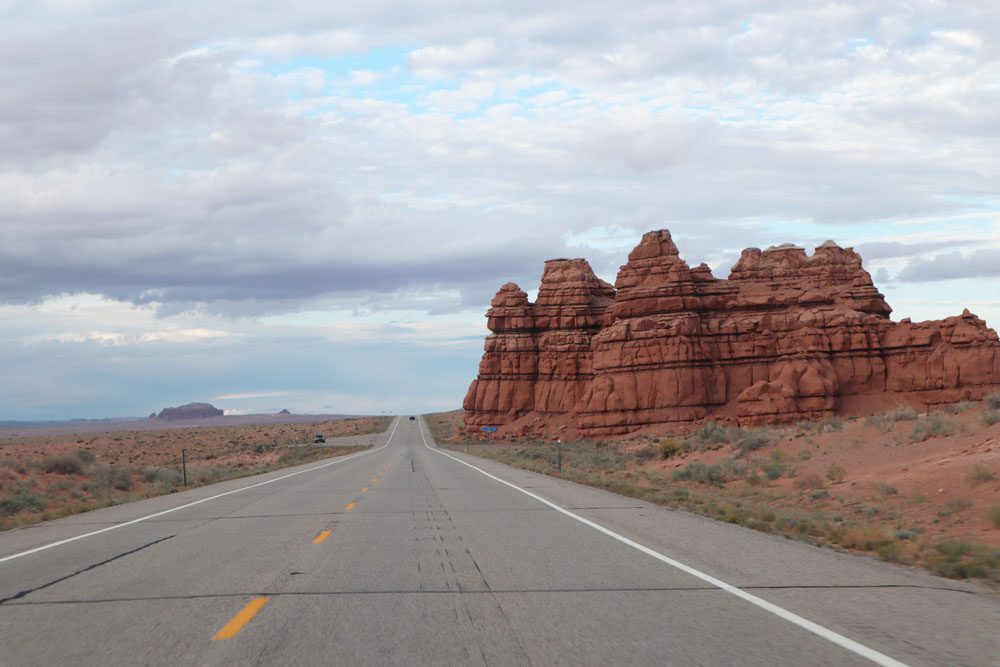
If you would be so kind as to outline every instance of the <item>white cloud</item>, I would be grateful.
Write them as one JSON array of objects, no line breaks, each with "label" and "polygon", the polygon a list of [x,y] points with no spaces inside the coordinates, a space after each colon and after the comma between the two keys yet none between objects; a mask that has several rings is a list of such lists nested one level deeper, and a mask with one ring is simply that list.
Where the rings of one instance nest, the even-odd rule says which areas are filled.
[{"label": "white cloud", "polygon": [[349,30],[331,30],[312,33],[285,33],[270,35],[253,40],[247,47],[257,53],[286,57],[319,56],[335,56],[360,51],[365,45],[364,37]]},{"label": "white cloud", "polygon": [[284,391],[266,391],[264,392],[242,392],[222,394],[212,397],[212,400],[241,400],[250,399],[275,398],[288,396],[292,392]]}]

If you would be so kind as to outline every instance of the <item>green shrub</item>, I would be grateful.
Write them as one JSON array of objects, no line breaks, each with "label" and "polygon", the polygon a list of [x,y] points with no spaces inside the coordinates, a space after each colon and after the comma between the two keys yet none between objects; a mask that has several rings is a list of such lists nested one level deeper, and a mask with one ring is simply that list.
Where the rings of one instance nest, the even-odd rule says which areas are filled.
[{"label": "green shrub", "polygon": [[888,562],[899,562],[902,558],[902,546],[899,541],[892,539],[884,542],[876,547],[876,553],[881,560]]},{"label": "green shrub", "polygon": [[1000,391],[989,395],[985,397],[984,401],[986,405],[989,409],[996,410],[1000,409]]},{"label": "green shrub", "polygon": [[20,490],[11,495],[0,499],[0,515],[8,516],[12,516],[24,511],[40,511],[45,508],[46,504],[44,500],[36,494],[21,488]]},{"label": "green shrub", "polygon": [[966,479],[973,485],[987,482],[995,479],[995,474],[977,463],[966,475]]},{"label": "green shrub", "polygon": [[736,445],[741,455],[745,455],[750,452],[757,450],[773,442],[773,435],[767,429],[759,428],[748,430],[740,430],[736,440]]},{"label": "green shrub", "polygon": [[91,473],[93,481],[98,485],[102,483],[121,491],[129,491],[132,487],[132,477],[131,470],[122,466],[110,466],[96,465]]},{"label": "green shrub", "polygon": [[984,424],[988,426],[992,426],[998,422],[1000,422],[1000,410],[992,409],[987,409],[983,414],[981,419]]},{"label": "green shrub", "polygon": [[86,492],[97,498],[106,498],[112,495],[112,486],[104,480],[95,480],[83,484],[81,488]]},{"label": "green shrub", "polygon": [[768,479],[773,481],[791,472],[791,469],[785,460],[784,455],[779,451],[774,451],[768,459],[762,461],[758,460],[757,464]]},{"label": "green shrub", "polygon": [[1000,550],[990,548],[984,545],[974,545],[959,540],[945,539],[937,544],[933,553],[926,558],[927,567],[938,574],[949,578],[964,579],[976,577],[996,576],[1000,563]]},{"label": "green shrub", "polygon": [[887,483],[883,482],[879,482],[874,485],[875,490],[880,494],[884,496],[891,495],[896,495],[898,492],[896,488]]},{"label": "green shrub", "polygon": [[695,442],[699,449],[715,449],[725,444],[732,442],[739,434],[739,429],[734,428],[720,422],[713,421],[709,421],[702,424],[691,433],[691,439]]},{"label": "green shrub", "polygon": [[833,482],[836,483],[842,482],[846,477],[846,469],[840,465],[834,464],[829,467],[826,472],[826,477]]},{"label": "green shrub", "polygon": [[918,417],[918,413],[912,407],[904,405],[899,405],[879,414],[872,415],[866,419],[866,424],[873,425],[883,430],[887,430],[896,423],[903,421],[915,421]]},{"label": "green shrub", "polygon": [[996,504],[991,507],[988,511],[988,517],[995,527],[1000,528],[1000,504]]},{"label": "green shrub", "polygon": [[972,507],[972,502],[967,499],[955,499],[948,502],[945,506],[945,511],[949,513],[955,513],[963,511]]},{"label": "green shrub", "polygon": [[837,417],[828,417],[819,422],[818,431],[821,433],[839,432],[843,430],[844,425],[844,421]]},{"label": "green shrub", "polygon": [[745,465],[737,463],[730,458],[718,464],[707,465],[699,462],[691,463],[682,468],[677,469],[673,471],[673,480],[678,481],[693,481],[708,485],[720,485],[739,477],[746,471]]},{"label": "green shrub", "polygon": [[164,486],[170,487],[180,485],[183,480],[181,472],[173,469],[156,467],[150,467],[142,469],[142,476],[144,480],[149,483],[158,483]]},{"label": "green shrub", "polygon": [[786,514],[777,517],[774,523],[775,529],[785,532],[793,532],[802,535],[809,534],[815,527],[815,523],[809,518],[801,515],[793,514]]},{"label": "green shrub", "polygon": [[822,489],[824,485],[823,481],[817,476],[808,476],[796,480],[795,487],[801,490],[812,489]]},{"label": "green shrub", "polygon": [[563,455],[566,462],[575,467],[592,469],[604,471],[621,469],[625,467],[625,462],[623,457],[614,450],[599,450],[588,448],[568,450],[564,447]]},{"label": "green shrub", "polygon": [[659,457],[659,448],[650,445],[647,445],[635,451],[634,455],[638,463],[645,463],[654,458]]},{"label": "green shrub", "polygon": [[915,425],[911,434],[911,442],[922,442],[933,437],[942,437],[949,436],[955,433],[958,429],[957,425],[953,422],[937,414],[931,414]]},{"label": "green shrub", "polygon": [[811,459],[812,455],[811,451],[807,449],[803,449],[798,452],[797,456],[800,461],[805,461]]},{"label": "green shrub", "polygon": [[706,465],[695,461],[681,468],[675,469],[672,474],[674,481],[696,481],[702,483],[706,480],[705,471]]},{"label": "green shrub", "polygon": [[84,470],[84,463],[77,455],[68,453],[44,458],[40,464],[40,468],[43,472],[67,475],[72,474],[81,474]]},{"label": "green shrub", "polygon": [[657,446],[661,459],[668,459],[679,454],[683,453],[684,449],[682,445],[676,440],[672,438],[666,438],[658,441]]},{"label": "green shrub", "polygon": [[232,475],[232,469],[226,466],[220,465],[198,465],[198,466],[188,466],[188,477],[191,482],[195,484],[201,484],[210,483],[222,480]]}]

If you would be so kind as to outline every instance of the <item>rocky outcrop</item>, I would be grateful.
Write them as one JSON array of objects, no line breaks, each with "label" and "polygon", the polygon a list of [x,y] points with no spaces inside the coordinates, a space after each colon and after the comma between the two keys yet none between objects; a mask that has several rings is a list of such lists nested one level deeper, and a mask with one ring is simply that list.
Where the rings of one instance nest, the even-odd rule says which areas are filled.
[{"label": "rocky outcrop", "polygon": [[577,429],[592,435],[625,433],[651,425],[698,420],[708,416],[751,424],[817,417],[876,408],[891,399],[923,405],[978,398],[1000,385],[1000,343],[995,332],[971,312],[933,322],[890,321],[891,310],[854,251],[828,241],[811,253],[791,245],[745,250],[727,280],[715,278],[707,266],[688,267],[666,229],[646,234],[620,270],[614,288],[596,278],[584,259],[548,261],[535,304],[514,283],[501,287],[487,315],[490,331],[479,373],[464,402],[467,428],[521,424],[542,431],[554,416],[565,416]]},{"label": "rocky outcrop", "polygon": [[224,414],[223,410],[218,409],[207,403],[191,403],[176,407],[172,407],[164,408],[156,417],[165,420],[176,420],[199,419],[220,416]]},{"label": "rocky outcrop", "polygon": [[487,338],[478,378],[472,384],[465,400],[467,426],[474,427],[504,423],[523,414],[534,412],[544,414],[572,412],[593,376],[590,346],[592,336],[610,323],[613,287],[597,277],[585,259],[557,259],[546,262],[537,298],[534,304],[528,302],[526,293],[512,282],[502,286],[493,300],[487,313],[488,327],[493,333]]}]

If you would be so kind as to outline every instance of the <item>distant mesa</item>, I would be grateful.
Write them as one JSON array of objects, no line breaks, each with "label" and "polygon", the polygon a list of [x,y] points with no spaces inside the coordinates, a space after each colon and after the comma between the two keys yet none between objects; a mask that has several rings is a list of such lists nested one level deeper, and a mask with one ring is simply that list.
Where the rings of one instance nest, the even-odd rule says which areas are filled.
[{"label": "distant mesa", "polygon": [[827,240],[811,254],[791,244],[745,249],[727,279],[716,278],[705,264],[692,268],[682,259],[667,229],[646,233],[620,270],[613,286],[597,278],[584,258],[547,261],[535,302],[513,282],[501,286],[487,313],[489,331],[478,375],[464,401],[466,429],[499,428],[500,434],[550,433],[567,426],[586,436],[622,434],[648,427],[696,421],[707,418],[755,424],[870,412],[904,402],[917,407],[978,399],[1000,387],[1000,342],[996,332],[967,310],[946,319],[926,322],[891,321],[891,310],[855,251]]},{"label": "distant mesa", "polygon": [[287,409],[282,409],[282,410],[278,412],[278,414],[283,415],[288,415],[293,414]]},{"label": "distant mesa", "polygon": [[198,419],[222,416],[224,412],[207,403],[190,403],[177,407],[172,407],[164,408],[156,417],[163,420],[179,420]]}]

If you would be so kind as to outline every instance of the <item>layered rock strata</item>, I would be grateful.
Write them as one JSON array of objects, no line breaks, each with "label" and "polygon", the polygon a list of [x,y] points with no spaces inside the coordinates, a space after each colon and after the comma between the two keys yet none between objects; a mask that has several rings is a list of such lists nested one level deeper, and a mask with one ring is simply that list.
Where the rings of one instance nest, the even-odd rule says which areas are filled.
[{"label": "layered rock strata", "polygon": [[591,337],[610,323],[610,309],[614,290],[610,284],[597,278],[585,259],[554,259],[546,262],[536,302],[529,303],[526,293],[513,283],[504,284],[495,296],[487,313],[488,327],[492,333],[487,339],[478,377],[471,385],[465,403],[469,408],[465,421],[469,427],[503,424],[520,415],[535,412],[543,414],[561,414],[573,411],[593,376],[591,346]]},{"label": "layered rock strata", "polygon": [[542,431],[555,415],[567,417],[577,429],[591,435],[626,433],[650,425],[698,420],[710,416],[750,424],[819,417],[902,401],[922,405],[978,398],[1000,386],[1000,343],[995,332],[972,313],[930,322],[890,321],[891,309],[875,287],[858,254],[828,241],[808,256],[804,249],[789,245],[744,251],[727,279],[716,279],[706,265],[689,268],[666,230],[647,233],[620,270],[614,288],[597,278],[584,259],[547,261],[536,303],[514,284],[503,285],[487,314],[490,331],[478,376],[464,402],[466,427],[504,426],[516,421]]}]

